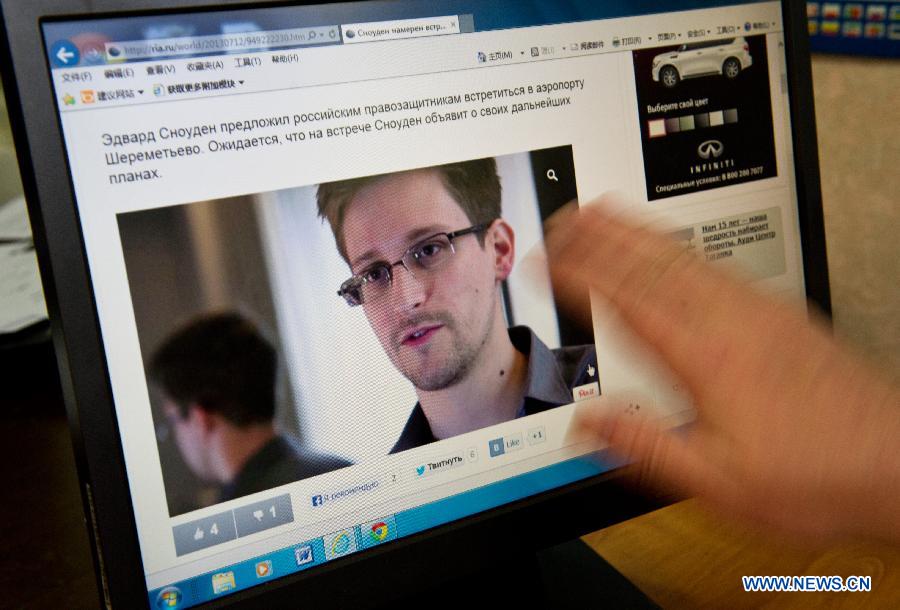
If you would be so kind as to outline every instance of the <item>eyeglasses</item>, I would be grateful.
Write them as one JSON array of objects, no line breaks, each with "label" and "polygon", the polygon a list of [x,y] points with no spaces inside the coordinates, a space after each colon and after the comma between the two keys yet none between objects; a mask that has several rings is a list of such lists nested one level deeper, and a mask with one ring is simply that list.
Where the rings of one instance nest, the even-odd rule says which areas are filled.
[{"label": "eyeglasses", "polygon": [[484,223],[454,232],[435,234],[411,246],[398,261],[393,263],[377,262],[370,265],[344,282],[338,291],[338,295],[344,298],[349,306],[358,306],[364,303],[376,301],[387,294],[393,283],[393,268],[400,265],[415,278],[417,272],[431,272],[446,264],[455,253],[453,240],[466,235],[482,233],[489,227],[491,223]]}]

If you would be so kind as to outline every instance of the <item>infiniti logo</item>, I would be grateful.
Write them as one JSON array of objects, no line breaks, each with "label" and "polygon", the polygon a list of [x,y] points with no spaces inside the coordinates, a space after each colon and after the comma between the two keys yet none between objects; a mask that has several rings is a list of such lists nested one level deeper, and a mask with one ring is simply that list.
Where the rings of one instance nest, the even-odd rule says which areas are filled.
[{"label": "infiniti logo", "polygon": [[709,140],[700,144],[697,149],[698,156],[702,159],[718,158],[724,153],[724,145],[719,140]]}]

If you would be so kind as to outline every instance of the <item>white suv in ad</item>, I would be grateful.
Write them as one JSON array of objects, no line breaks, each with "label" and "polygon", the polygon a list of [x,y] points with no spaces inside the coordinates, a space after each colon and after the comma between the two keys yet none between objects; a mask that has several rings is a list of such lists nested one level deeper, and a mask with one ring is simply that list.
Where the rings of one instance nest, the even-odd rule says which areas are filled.
[{"label": "white suv in ad", "polygon": [[665,87],[673,88],[683,79],[713,75],[723,75],[729,79],[734,79],[744,70],[753,65],[747,41],[742,37],[684,44],[676,50],[658,55],[652,61],[652,77],[654,81],[661,82]]}]

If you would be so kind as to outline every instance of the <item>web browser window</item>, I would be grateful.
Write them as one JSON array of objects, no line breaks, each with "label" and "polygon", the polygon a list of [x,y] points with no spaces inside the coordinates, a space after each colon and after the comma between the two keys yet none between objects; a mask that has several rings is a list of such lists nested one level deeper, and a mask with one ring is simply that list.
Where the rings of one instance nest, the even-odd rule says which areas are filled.
[{"label": "web browser window", "polygon": [[556,305],[542,248],[544,220],[572,200],[584,206],[604,194],[624,213],[663,228],[703,259],[791,300],[804,297],[780,3],[758,2],[692,10],[665,1],[637,16],[599,5],[579,16],[529,3],[463,12],[454,1],[331,5],[44,23],[44,33],[108,365],[151,603],[167,608],[194,605],[609,470],[617,464],[565,439],[576,403],[605,394],[633,396],[626,408],[651,412],[673,427],[691,420],[691,399],[595,295],[593,328],[581,328]]}]

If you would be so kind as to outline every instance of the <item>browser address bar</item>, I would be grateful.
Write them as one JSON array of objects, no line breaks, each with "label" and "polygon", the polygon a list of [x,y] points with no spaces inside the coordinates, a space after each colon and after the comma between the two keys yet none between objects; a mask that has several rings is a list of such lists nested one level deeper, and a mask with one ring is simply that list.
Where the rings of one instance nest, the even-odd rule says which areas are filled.
[{"label": "browser address bar", "polygon": [[105,43],[106,59],[110,62],[118,62],[134,59],[149,59],[183,55],[260,50],[275,47],[283,47],[312,45],[342,42],[338,26],[298,28],[280,30],[162,39]]}]

